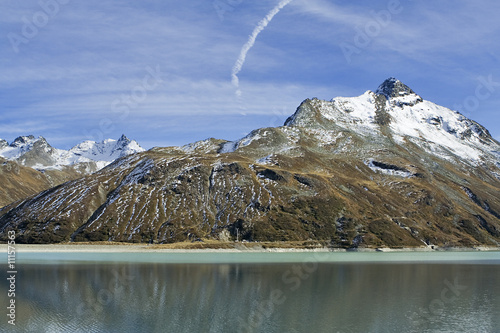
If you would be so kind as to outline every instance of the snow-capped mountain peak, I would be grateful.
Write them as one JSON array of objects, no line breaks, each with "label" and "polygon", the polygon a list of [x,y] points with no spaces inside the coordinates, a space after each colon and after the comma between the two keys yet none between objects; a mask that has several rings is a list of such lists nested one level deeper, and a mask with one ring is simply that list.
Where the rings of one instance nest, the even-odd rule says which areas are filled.
[{"label": "snow-capped mountain peak", "polygon": [[21,136],[15,139],[12,143],[8,144],[8,142],[4,140],[0,140],[0,156],[10,160],[17,159],[23,155],[35,149],[39,149],[43,150],[47,152],[53,149],[47,142],[44,137],[40,137],[36,138],[32,135],[28,136]]},{"label": "snow-capped mountain peak", "polygon": [[10,145],[4,140],[0,140],[0,156],[10,160],[14,160],[22,165],[41,170],[46,169],[59,169],[64,166],[74,165],[80,163],[95,163],[95,167],[90,168],[90,170],[97,170],[102,168],[109,164],[118,158],[131,154],[144,151],[136,141],[128,139],[124,134],[118,140],[108,139],[98,143],[93,141],[85,141],[68,150],[55,149],[42,137],[35,138],[31,135],[29,136],[21,136],[15,139]]},{"label": "snow-capped mountain peak", "polygon": [[[329,101],[320,100],[316,98],[304,100],[293,115],[286,120],[285,127],[300,127],[308,131],[317,133],[318,141],[323,145],[332,144],[339,133],[351,133],[365,140],[372,142],[382,142],[386,141],[406,147],[411,143],[422,147],[429,153],[448,160],[459,160],[468,161],[474,165],[482,163],[486,160],[498,161],[500,147],[499,143],[494,140],[483,126],[455,111],[423,99],[405,84],[394,78],[389,78],[382,83],[375,92],[367,91],[358,97],[337,97]],[[227,143],[225,147],[243,147],[239,142]],[[239,141],[250,140],[246,138]],[[251,140],[254,134],[250,134]]]},{"label": "snow-capped mountain peak", "polygon": [[70,149],[69,152],[68,160],[79,161],[86,161],[85,159],[104,162],[111,162],[121,157],[134,153],[145,151],[135,140],[131,140],[124,135],[122,135],[118,140],[107,139],[101,142],[89,141],[85,141]]}]

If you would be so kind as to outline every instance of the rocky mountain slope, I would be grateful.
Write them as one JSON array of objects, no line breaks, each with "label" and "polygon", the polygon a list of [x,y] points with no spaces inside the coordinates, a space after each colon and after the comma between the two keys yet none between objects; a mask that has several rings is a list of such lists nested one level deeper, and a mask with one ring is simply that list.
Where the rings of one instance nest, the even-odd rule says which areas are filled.
[{"label": "rocky mountain slope", "polygon": [[0,233],[4,240],[8,230],[15,230],[19,242],[42,243],[69,241],[115,241],[168,243],[206,238],[225,240],[268,241],[312,241],[332,247],[397,246],[451,246],[498,245],[500,240],[500,146],[484,127],[456,112],[424,100],[400,81],[392,78],[385,81],[378,89],[353,98],[337,98],[331,101],[306,99],[282,127],[258,129],[236,142],[210,139],[181,147],[158,148],[121,158],[98,172],[53,188],[0,210]]},{"label": "rocky mountain slope", "polygon": [[123,136],[118,141],[109,139],[100,143],[86,141],[67,151],[54,148],[42,137],[36,138],[32,136],[20,136],[10,144],[4,140],[0,140],[0,185],[0,207],[35,194],[68,181],[76,179],[96,171],[102,168],[116,159],[137,152],[145,151],[137,143]]}]

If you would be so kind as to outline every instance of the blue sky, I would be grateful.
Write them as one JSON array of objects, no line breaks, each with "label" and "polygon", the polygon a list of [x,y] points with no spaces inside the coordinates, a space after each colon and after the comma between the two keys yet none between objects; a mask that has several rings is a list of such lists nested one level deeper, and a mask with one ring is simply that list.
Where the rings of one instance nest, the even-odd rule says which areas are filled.
[{"label": "blue sky", "polygon": [[180,145],[210,137],[234,140],[259,127],[280,126],[305,98],[316,97],[328,100],[338,96],[357,96],[368,90],[373,90],[388,77],[396,77],[411,87],[425,99],[455,109],[487,127],[496,139],[500,140],[500,19],[500,2],[491,0],[466,1],[438,0],[430,2],[406,0],[362,1],[318,0],[293,0],[279,11],[258,34],[238,73],[239,87],[234,86],[231,74],[243,47],[256,27],[280,1],[272,0],[255,1],[245,0],[128,1],[92,0],[3,0],[0,4],[0,138],[10,141],[20,135],[45,136],[54,147],[67,149],[81,141],[89,139],[117,138],[123,133],[136,140],[144,147]]}]

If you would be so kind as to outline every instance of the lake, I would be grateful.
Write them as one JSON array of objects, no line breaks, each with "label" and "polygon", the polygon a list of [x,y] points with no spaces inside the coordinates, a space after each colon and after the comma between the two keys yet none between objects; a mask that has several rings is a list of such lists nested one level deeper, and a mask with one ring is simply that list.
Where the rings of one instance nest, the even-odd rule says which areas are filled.
[{"label": "lake", "polygon": [[[212,252],[172,253],[38,253],[18,253],[16,283],[16,326],[8,325],[5,314],[0,329],[4,332],[285,332],[500,332],[500,252],[364,253],[218,253]],[[5,310],[9,300],[5,291],[0,296]],[[9,288],[8,280],[3,279],[3,291]]]}]

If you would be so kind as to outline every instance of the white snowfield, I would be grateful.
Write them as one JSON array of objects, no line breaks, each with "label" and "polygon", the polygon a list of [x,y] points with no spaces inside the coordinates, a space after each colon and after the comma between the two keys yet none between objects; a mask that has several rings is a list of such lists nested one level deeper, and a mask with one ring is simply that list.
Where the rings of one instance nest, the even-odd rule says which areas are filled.
[{"label": "white snowfield", "polygon": [[[144,150],[135,140],[131,140],[123,135],[119,140],[108,139],[101,142],[89,141],[85,141],[68,150],[57,149],[50,146],[43,137],[25,136],[19,137],[9,145],[5,141],[0,139],[0,156],[8,160],[13,160],[18,162],[23,165],[31,167],[38,170],[61,169],[65,166],[69,166],[81,163],[96,163],[97,169],[101,169],[117,159],[131,154],[144,151]],[[28,153],[36,155],[29,160],[27,160]],[[4,142],[3,146],[1,142]]]},{"label": "white snowfield", "polygon": [[[490,147],[481,141],[480,135],[484,134],[484,130],[477,124],[457,112],[425,100],[415,94],[411,94],[398,97],[392,97],[387,100],[385,107],[391,119],[389,126],[392,136],[397,142],[401,143],[406,139],[415,140],[420,143],[427,143],[427,151],[437,154],[436,146],[447,149],[456,155],[472,161],[478,161],[483,154],[490,152]],[[358,133],[375,134],[380,132],[380,127],[375,121],[376,114],[375,95],[371,90],[358,97],[349,98],[337,97],[330,102],[320,101],[320,108],[323,116],[339,125],[343,126],[347,129],[355,129]]]}]

